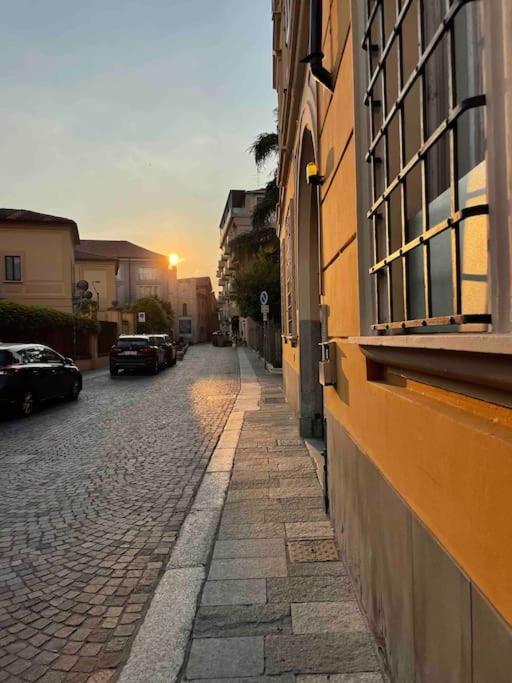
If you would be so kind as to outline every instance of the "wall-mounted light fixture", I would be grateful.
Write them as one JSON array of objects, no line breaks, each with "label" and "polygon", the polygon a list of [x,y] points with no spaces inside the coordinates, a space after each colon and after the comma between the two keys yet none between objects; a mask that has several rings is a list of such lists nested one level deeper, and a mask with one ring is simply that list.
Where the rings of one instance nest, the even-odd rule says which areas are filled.
[{"label": "wall-mounted light fixture", "polygon": [[314,186],[318,186],[322,184],[324,180],[324,176],[320,175],[316,163],[310,161],[306,166],[306,183]]}]

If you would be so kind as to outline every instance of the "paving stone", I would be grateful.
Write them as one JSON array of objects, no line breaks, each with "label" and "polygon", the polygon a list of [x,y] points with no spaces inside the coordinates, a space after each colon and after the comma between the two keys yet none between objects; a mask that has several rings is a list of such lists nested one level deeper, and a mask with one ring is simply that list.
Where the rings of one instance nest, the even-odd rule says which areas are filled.
[{"label": "paving stone", "polygon": [[269,493],[270,489],[267,487],[255,487],[257,488],[230,489],[227,498],[228,503],[233,503],[241,501],[260,499],[264,500],[269,497]]},{"label": "paving stone", "polygon": [[324,561],[320,562],[312,562],[290,563],[288,565],[288,572],[290,576],[309,576],[332,575],[346,575],[347,571],[345,565],[340,561]]},{"label": "paving stone", "polygon": [[284,524],[269,522],[267,523],[229,524],[223,523],[220,528],[218,538],[222,540],[237,539],[262,538],[266,539],[279,538],[284,538],[285,534]]},{"label": "paving stone", "polygon": [[290,605],[265,604],[264,605],[236,606],[201,606],[198,611],[194,627],[194,637],[224,637],[265,635],[269,633],[291,633]]},{"label": "paving stone", "polygon": [[321,602],[337,602],[349,599],[355,599],[350,579],[346,576],[316,576],[277,578],[268,578],[267,583],[267,598],[269,602],[286,603]]},{"label": "paving stone", "polygon": [[216,449],[209,463],[207,470],[209,472],[216,472],[231,471],[234,458],[235,450],[234,448],[227,448],[223,449]]},{"label": "paving stone", "polygon": [[266,673],[273,674],[284,672],[317,673],[350,673],[378,671],[379,667],[375,654],[373,641],[369,633],[351,632],[345,632],[342,639],[338,634],[326,634],[320,635],[314,634],[285,636],[287,635],[270,635],[265,637],[265,653]]},{"label": "paving stone", "polygon": [[204,586],[201,601],[203,605],[209,605],[264,604],[266,601],[266,583],[265,579],[238,579],[240,580],[214,581],[207,581]]},{"label": "paving stone", "polygon": [[340,602],[330,603],[326,602],[294,604],[291,606],[293,634],[320,633],[340,633],[348,631],[356,631],[363,632],[367,631],[368,627],[356,600],[347,600]]},{"label": "paving stone", "polygon": [[[227,681],[224,677],[223,679],[215,678],[207,679],[209,683],[295,683],[295,676],[292,674],[283,674],[276,676],[271,676],[239,677],[229,678]],[[185,679],[191,683],[200,683],[206,679]]]},{"label": "paving stone", "polygon": [[192,645],[186,672],[187,679],[200,678],[228,678],[261,675],[264,670],[264,644],[263,637],[214,638],[194,639]]},{"label": "paving stone", "polygon": [[156,683],[173,680],[177,677],[187,645],[194,618],[197,598],[204,579],[204,567],[192,567],[191,568],[171,569],[165,572],[156,592],[143,624],[134,642],[129,660],[122,672],[119,680],[123,683],[139,683],[142,679]]},{"label": "paving stone", "polygon": [[218,540],[215,544],[213,554],[213,559],[249,558],[262,557],[280,557],[285,555],[284,539],[278,538],[276,539],[256,539],[234,540]]},{"label": "paving stone", "polygon": [[222,509],[230,475],[229,472],[213,472],[205,474],[200,487],[194,500],[193,507],[194,510],[200,510],[216,508]]},{"label": "paving stone", "polygon": [[287,574],[286,559],[283,557],[275,558],[252,558],[221,560],[213,560],[210,567],[209,580],[226,579],[255,578],[274,577],[285,577]]},{"label": "paving stone", "polygon": [[311,521],[323,521],[325,518],[325,513],[322,507],[312,509],[308,508],[290,509],[266,510],[263,514],[264,522],[280,522],[284,523],[288,522]]},{"label": "paving stone", "polygon": [[238,429],[233,431],[225,431],[220,438],[217,445],[217,448],[222,449],[228,448],[232,448],[236,447],[239,439],[239,433]]},{"label": "paving stone", "polygon": [[333,538],[334,534],[330,521],[316,521],[314,522],[305,522],[287,523],[285,524],[286,536],[290,539],[322,539]]},{"label": "paving stone", "polygon": [[322,675],[300,675],[296,677],[297,683],[384,683],[384,679],[380,673],[372,672],[363,672],[365,673],[344,674]]},{"label": "paving stone", "polygon": [[[85,680],[92,673],[93,680],[104,681],[118,675],[119,663],[110,658],[108,667],[102,665],[102,654],[119,655],[118,651],[109,650],[109,641],[119,646],[114,630],[129,625],[122,615],[106,616],[106,609],[149,603],[162,576],[181,527],[235,401],[239,380],[236,355],[232,350],[202,345],[189,349],[186,361],[153,378],[141,375],[120,376],[113,381],[104,369],[84,374],[84,386],[78,404],[60,403],[40,409],[30,421],[0,420],[1,465],[0,490],[0,530],[0,554],[7,564],[0,567],[0,580],[9,580],[9,591],[0,593],[0,610],[10,608],[9,622],[0,619],[0,633],[13,638],[12,663],[24,668],[24,681],[44,671],[38,680],[48,682]],[[58,657],[97,658],[94,671],[55,671]],[[103,618],[119,618],[119,625],[109,629],[99,627]],[[81,654],[86,646],[94,646],[95,652]],[[197,538],[193,540],[193,550],[198,551]],[[159,565],[149,571],[158,557]],[[226,479],[228,471],[218,473]],[[20,497],[19,491],[31,492]]]},{"label": "paving stone", "polygon": [[215,508],[206,510],[192,510],[187,517],[181,529],[179,537],[172,554],[168,567],[172,568],[197,566],[206,564],[208,559],[220,516],[220,508]]}]

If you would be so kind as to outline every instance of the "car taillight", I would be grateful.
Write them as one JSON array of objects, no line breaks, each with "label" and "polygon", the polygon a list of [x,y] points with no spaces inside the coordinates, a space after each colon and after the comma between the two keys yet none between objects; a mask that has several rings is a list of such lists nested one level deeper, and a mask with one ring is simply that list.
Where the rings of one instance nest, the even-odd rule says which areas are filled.
[{"label": "car taillight", "polygon": [[153,348],[151,347],[144,347],[141,349],[143,353],[145,353],[149,354],[153,353]]}]

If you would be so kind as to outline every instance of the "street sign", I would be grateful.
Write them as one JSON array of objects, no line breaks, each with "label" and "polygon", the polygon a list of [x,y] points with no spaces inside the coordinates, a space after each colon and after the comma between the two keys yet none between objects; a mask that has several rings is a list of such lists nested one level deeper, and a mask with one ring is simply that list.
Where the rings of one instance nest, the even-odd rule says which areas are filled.
[{"label": "street sign", "polygon": [[142,311],[137,313],[137,319],[139,323],[145,323],[146,321],[146,315],[144,311]]},{"label": "street sign", "polygon": [[260,304],[264,305],[268,304],[269,298],[268,294],[264,289],[260,294]]},{"label": "street sign", "polygon": [[268,320],[268,314],[267,312],[263,312],[262,314],[263,318],[263,322],[267,322]]}]

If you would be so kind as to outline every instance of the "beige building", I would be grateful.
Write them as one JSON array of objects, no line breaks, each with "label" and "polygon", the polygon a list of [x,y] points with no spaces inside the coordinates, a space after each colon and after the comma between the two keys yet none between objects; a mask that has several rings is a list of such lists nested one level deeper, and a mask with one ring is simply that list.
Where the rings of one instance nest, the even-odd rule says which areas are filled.
[{"label": "beige building", "polygon": [[27,305],[39,305],[53,308],[66,312],[72,312],[72,296],[75,281],[74,262],[74,247],[80,241],[76,222],[70,219],[24,210],[0,209],[0,297]]},{"label": "beige building", "polygon": [[217,327],[217,304],[212,288],[210,277],[192,277],[177,279],[176,303],[172,306],[175,311],[175,337],[183,339],[192,343],[199,343],[209,341],[212,333]]},{"label": "beige building", "polygon": [[230,334],[236,329],[240,332],[245,329],[245,320],[240,321],[238,306],[231,298],[234,276],[241,265],[232,244],[242,236],[251,232],[253,228],[252,223],[252,213],[255,207],[264,195],[264,190],[230,190],[219,226],[220,232],[220,249],[221,253],[218,264],[217,273],[219,288],[219,327],[226,334]]},{"label": "beige building", "polygon": [[98,304],[98,320],[118,323],[118,333],[132,333],[135,328],[135,316],[128,307],[120,307],[117,300],[117,276],[119,268],[119,262],[117,258],[86,252],[79,244],[75,249],[75,282],[84,281],[88,283],[89,290],[93,295],[93,300]]},{"label": "beige building", "polygon": [[125,240],[81,240],[80,248],[90,254],[117,260],[119,265],[116,276],[116,293],[114,299],[119,307],[131,306],[136,300],[144,297],[155,296],[172,303],[176,279],[176,268],[170,268],[167,256],[147,249]]}]

